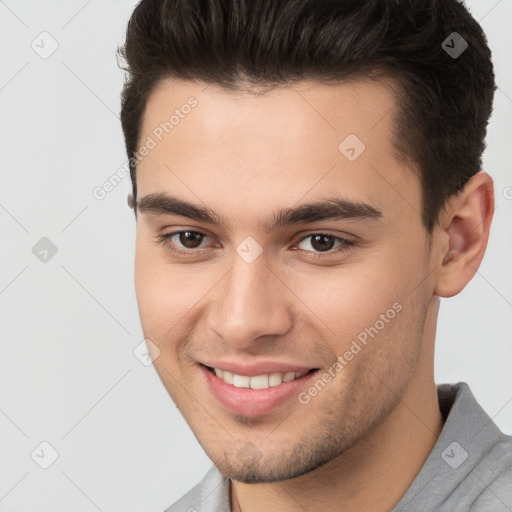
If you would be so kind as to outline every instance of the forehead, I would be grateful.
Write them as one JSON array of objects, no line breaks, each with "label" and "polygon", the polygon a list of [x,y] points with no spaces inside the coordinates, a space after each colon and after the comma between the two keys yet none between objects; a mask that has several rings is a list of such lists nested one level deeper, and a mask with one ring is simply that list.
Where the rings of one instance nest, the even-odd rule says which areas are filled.
[{"label": "forehead", "polygon": [[[256,133],[264,140],[275,139],[292,141],[307,136],[315,143],[315,134],[329,135],[334,142],[348,132],[356,134],[363,139],[368,132],[374,131],[373,136],[386,132],[393,117],[396,104],[392,88],[394,83],[390,80],[377,81],[368,79],[355,79],[334,86],[313,81],[304,81],[259,92],[237,91],[228,90],[217,85],[173,80],[162,81],[149,96],[143,120],[143,133],[150,133],[162,123],[171,122],[173,139],[178,140],[181,135],[188,137],[187,125],[194,124],[194,132],[206,142],[212,137],[219,142],[224,134],[231,136],[236,129],[237,138],[230,141],[232,146],[235,142],[240,142],[243,136]],[[381,130],[373,130],[384,120]],[[191,102],[198,103],[192,108],[187,107]],[[183,123],[187,117],[194,119]]]},{"label": "forehead", "polygon": [[169,80],[162,83],[149,97],[142,125],[140,146],[152,147],[139,163],[137,174],[138,197],[159,191],[192,199],[208,200],[209,205],[227,205],[256,212],[261,205],[278,202],[283,206],[295,203],[306,196],[309,200],[326,193],[377,204],[380,210],[396,201],[398,194],[412,194],[410,201],[419,203],[418,185],[413,173],[398,159],[394,148],[392,127],[396,109],[396,102],[390,83],[359,79],[342,84],[330,85],[304,81],[270,90],[262,94],[229,91],[216,85]]}]

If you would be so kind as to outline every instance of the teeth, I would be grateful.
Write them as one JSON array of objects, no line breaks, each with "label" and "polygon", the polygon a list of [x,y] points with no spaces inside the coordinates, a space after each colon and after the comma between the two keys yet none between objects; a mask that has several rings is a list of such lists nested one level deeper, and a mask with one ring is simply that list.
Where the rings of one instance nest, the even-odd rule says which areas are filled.
[{"label": "teeth", "polygon": [[230,384],[234,384],[234,374],[232,373],[227,371],[223,371],[222,381],[223,379],[226,383]]},{"label": "teeth", "polygon": [[274,373],[267,375],[260,375],[252,377],[234,374],[230,372],[216,368],[214,370],[217,377],[227,383],[239,388],[264,389],[271,387],[277,386],[283,383],[290,382],[306,374],[309,370],[305,370],[300,372]]},{"label": "teeth", "polygon": [[281,384],[282,382],[282,374],[276,373],[272,373],[274,374],[269,375],[269,386],[276,386]]},{"label": "teeth", "polygon": [[287,372],[289,373],[285,373],[282,379],[283,379],[283,382],[289,382],[295,379],[295,372]]},{"label": "teeth", "polygon": [[251,377],[234,374],[234,379],[233,384],[235,387],[244,388],[250,388]]},{"label": "teeth", "polygon": [[265,389],[269,387],[269,379],[268,375],[259,375],[261,376],[256,376],[248,378],[250,381],[250,388],[255,389]]}]

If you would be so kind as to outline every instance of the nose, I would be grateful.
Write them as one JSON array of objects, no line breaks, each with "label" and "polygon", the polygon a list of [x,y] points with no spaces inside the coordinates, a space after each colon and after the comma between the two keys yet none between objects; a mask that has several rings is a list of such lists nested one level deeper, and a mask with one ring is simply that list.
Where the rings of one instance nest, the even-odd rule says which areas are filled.
[{"label": "nose", "polygon": [[215,288],[215,293],[212,298],[207,318],[207,326],[233,348],[242,349],[249,347],[257,339],[262,336],[271,336],[284,335],[292,326],[292,318],[290,306],[287,302],[288,294],[286,287],[276,275],[276,271],[269,268],[263,255],[253,262],[248,263],[241,258],[235,255],[232,269]]}]

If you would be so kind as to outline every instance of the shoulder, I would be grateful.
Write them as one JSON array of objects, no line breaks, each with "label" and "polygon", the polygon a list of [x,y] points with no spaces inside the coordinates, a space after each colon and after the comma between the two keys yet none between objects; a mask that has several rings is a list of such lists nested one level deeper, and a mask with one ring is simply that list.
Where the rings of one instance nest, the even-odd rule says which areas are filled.
[{"label": "shoulder", "polygon": [[163,512],[230,512],[229,490],[230,486],[229,480],[213,465],[212,466],[201,481],[191,489],[177,501]]},{"label": "shoulder", "polygon": [[512,508],[512,436],[503,435],[501,440],[495,444],[490,452],[472,472],[471,477],[474,486],[481,490],[475,497],[470,510],[473,512],[509,512]]},{"label": "shoulder", "polygon": [[[478,459],[464,471],[465,475],[461,481],[456,477],[456,473],[463,468],[466,462],[452,471],[453,483],[453,490],[436,510],[440,512],[508,512],[512,511],[512,437],[501,433],[492,445],[486,446],[486,450],[478,455]],[[469,450],[467,461],[471,460],[471,453],[479,448],[476,442]],[[447,474],[446,481],[450,480]]]},{"label": "shoulder", "polygon": [[193,512],[199,510],[199,506],[201,499],[201,482],[200,482],[190,490],[177,501],[165,510],[164,512]]}]

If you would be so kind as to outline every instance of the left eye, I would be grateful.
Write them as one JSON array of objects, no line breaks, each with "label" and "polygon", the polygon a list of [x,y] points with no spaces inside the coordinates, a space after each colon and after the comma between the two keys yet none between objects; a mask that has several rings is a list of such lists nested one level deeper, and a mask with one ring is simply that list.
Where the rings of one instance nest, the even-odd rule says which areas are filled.
[{"label": "left eye", "polygon": [[186,230],[188,231],[182,231],[171,233],[165,234],[158,237],[158,243],[166,244],[170,244],[172,246],[176,246],[181,249],[182,248],[193,250],[194,249],[201,248],[202,243],[207,236],[206,234],[199,232]]},{"label": "left eye", "polygon": [[[327,252],[331,250],[337,244],[339,244],[335,247],[344,246],[350,246],[351,242],[342,238],[332,235],[317,233],[316,234],[312,234],[302,239],[298,245],[298,247],[302,250],[313,252]],[[310,247],[314,250],[311,251]]]}]

